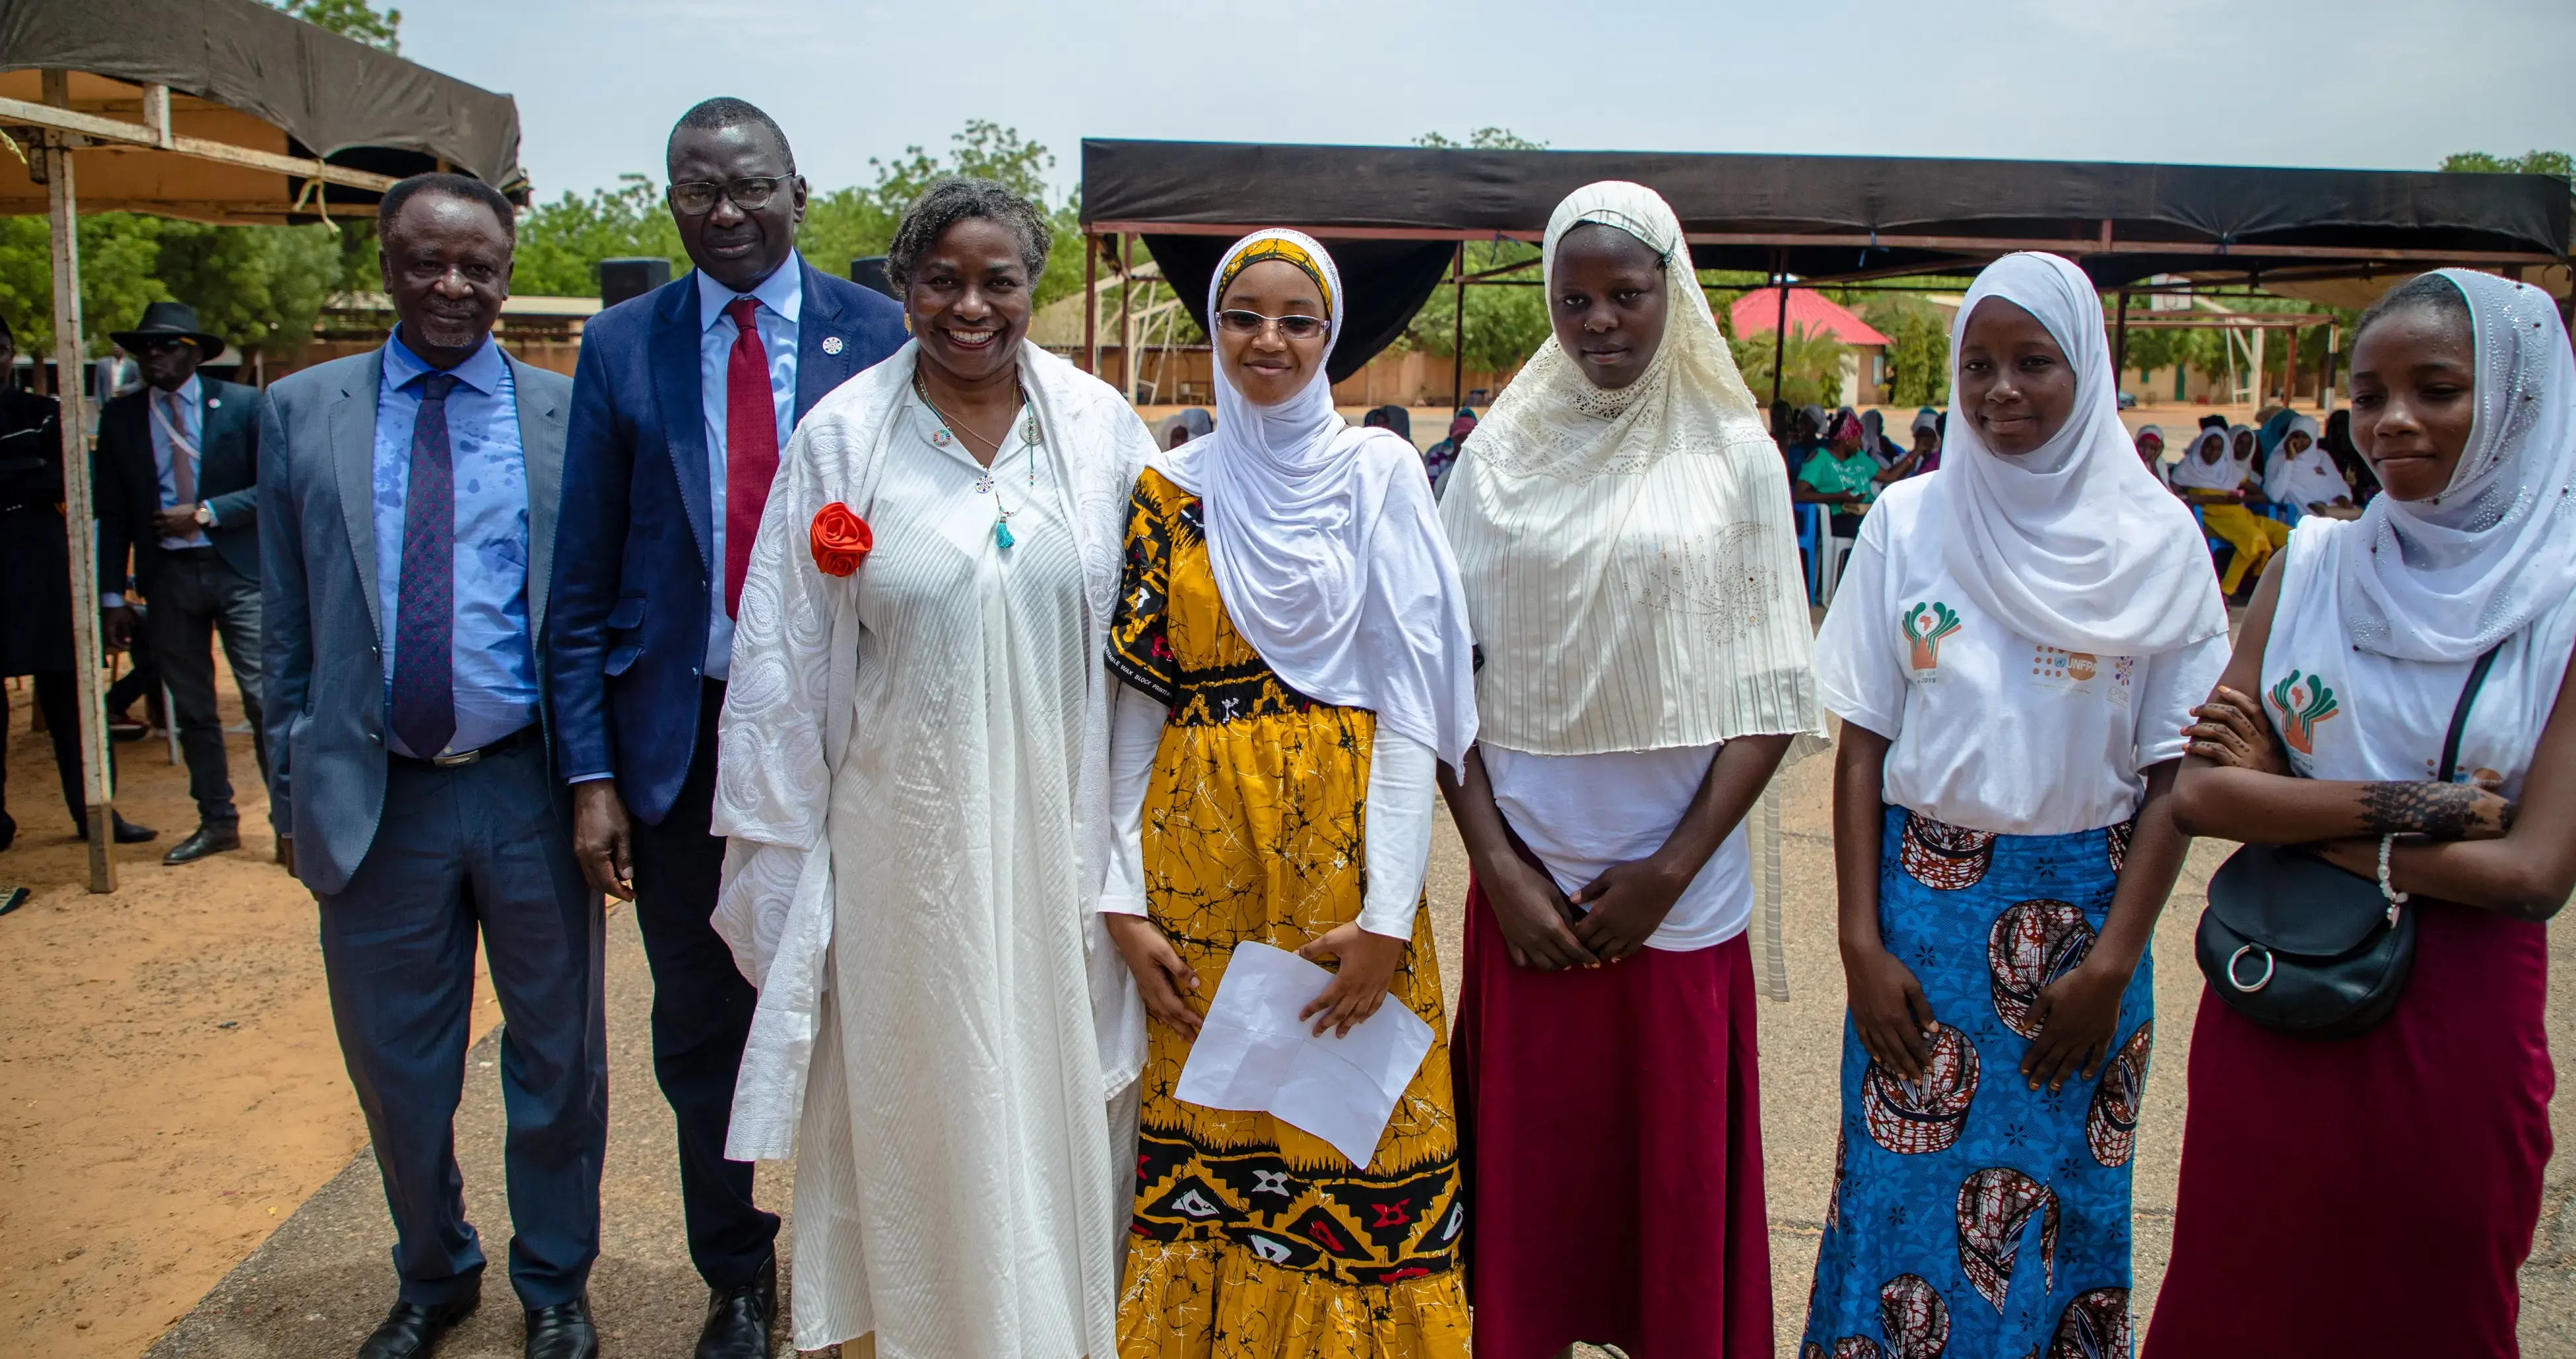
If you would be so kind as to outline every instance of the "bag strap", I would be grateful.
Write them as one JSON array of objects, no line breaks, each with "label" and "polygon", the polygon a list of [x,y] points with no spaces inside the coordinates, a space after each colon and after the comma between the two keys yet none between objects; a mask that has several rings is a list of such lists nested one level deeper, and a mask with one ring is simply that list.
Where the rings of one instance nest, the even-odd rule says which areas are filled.
[{"label": "bag strap", "polygon": [[2475,698],[2502,647],[2510,640],[2510,636],[2491,647],[2477,658],[2466,681],[2450,721],[2437,771],[2441,782],[2457,782],[2454,773],[2466,723]]}]

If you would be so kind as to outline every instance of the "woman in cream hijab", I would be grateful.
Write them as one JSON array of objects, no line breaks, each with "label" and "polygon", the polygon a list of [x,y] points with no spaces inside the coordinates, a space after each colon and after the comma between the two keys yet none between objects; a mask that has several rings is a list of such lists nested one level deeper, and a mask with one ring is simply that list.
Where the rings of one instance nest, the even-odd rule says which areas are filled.
[{"label": "woman in cream hijab", "polygon": [[1661,1358],[1771,1355],[1771,1287],[1759,1127],[1750,925],[1759,877],[1772,887],[1765,974],[1780,987],[1775,811],[1757,855],[1747,817],[1791,748],[1822,744],[1808,618],[1782,461],[1718,331],[1673,211],[1648,188],[1609,181],[1578,190],[1557,207],[1544,238],[1545,286],[1555,333],[1504,391],[1462,458],[1442,505],[1482,652],[1479,743],[1445,789],[1472,863],[1459,1046],[1474,1153],[1470,1226],[1479,1355],[1540,1359],[1582,1340]]},{"label": "woman in cream hijab", "polygon": [[[1434,763],[1457,764],[1475,732],[1470,643],[1457,578],[1418,453],[1389,429],[1351,429],[1334,410],[1326,364],[1343,319],[1341,279],[1323,248],[1296,232],[1264,231],[1240,240],[1219,265],[1208,293],[1219,414],[1214,432],[1159,459],[1139,478],[1126,516],[1125,567],[1106,662],[1120,683],[1110,761],[1117,848],[1099,907],[1151,1013],[1119,1350],[1124,1359],[1313,1354],[1346,1359],[1466,1359],[1468,1315],[1460,1268],[1459,1144],[1440,986],[1422,894],[1434,811]],[[1185,1104],[1174,1088],[1235,949],[1257,943],[1338,964],[1302,1016],[1343,1037],[1391,998],[1427,1022],[1435,1038],[1364,1163],[1272,1115]]]}]

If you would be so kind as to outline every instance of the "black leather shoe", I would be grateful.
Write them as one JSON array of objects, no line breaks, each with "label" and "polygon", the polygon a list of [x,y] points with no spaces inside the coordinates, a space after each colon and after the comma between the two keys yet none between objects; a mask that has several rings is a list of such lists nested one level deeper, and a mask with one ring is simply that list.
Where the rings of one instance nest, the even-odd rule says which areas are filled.
[{"label": "black leather shoe", "polygon": [[529,1309],[526,1314],[525,1359],[597,1359],[597,1339],[585,1298],[541,1308]]},{"label": "black leather shoe", "polygon": [[[156,829],[143,826],[128,821],[119,813],[112,813],[114,819],[113,842],[119,844],[145,843],[156,839],[159,833]],[[88,838],[88,828],[85,821],[75,825],[76,838],[85,842]]]},{"label": "black leather shoe", "polygon": [[197,830],[170,850],[163,858],[164,865],[181,865],[218,853],[238,849],[241,843],[236,825],[201,824]]},{"label": "black leather shoe", "polygon": [[776,1271],[774,1258],[763,1264],[754,1280],[737,1288],[712,1290],[707,1318],[694,1352],[694,1359],[770,1359],[776,1300]]},{"label": "black leather shoe", "polygon": [[421,1359],[430,1354],[444,1333],[470,1316],[479,1304],[479,1276],[462,1296],[442,1306],[430,1308],[399,1300],[358,1351],[357,1359]]}]

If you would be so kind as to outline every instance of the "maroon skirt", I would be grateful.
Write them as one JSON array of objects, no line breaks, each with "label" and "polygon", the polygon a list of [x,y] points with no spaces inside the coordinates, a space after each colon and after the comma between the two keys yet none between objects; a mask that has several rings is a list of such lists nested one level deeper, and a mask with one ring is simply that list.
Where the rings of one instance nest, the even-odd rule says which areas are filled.
[{"label": "maroon skirt", "polygon": [[2466,907],[2430,902],[2421,907],[2414,971],[2390,1018],[2356,1039],[2322,1044],[2284,1036],[2245,1021],[2205,991],[2192,1036],[2174,1249],[2145,1343],[2148,1359],[2241,1355],[2353,1359],[2516,1355],[2518,1272],[2532,1245],[2552,1139],[2547,1111],[2555,1080],[2544,1031],[2546,928]]},{"label": "maroon skirt", "polygon": [[1616,965],[1551,973],[1516,967],[1472,878],[1465,925],[1465,968],[1453,1049],[1465,1139],[1468,1282],[1478,1359],[1551,1359],[1572,1342],[1606,1343],[1651,1359],[1768,1359],[1773,1353],[1771,1280],[1762,1171],[1753,980],[1746,938],[1691,952],[1644,950]]}]

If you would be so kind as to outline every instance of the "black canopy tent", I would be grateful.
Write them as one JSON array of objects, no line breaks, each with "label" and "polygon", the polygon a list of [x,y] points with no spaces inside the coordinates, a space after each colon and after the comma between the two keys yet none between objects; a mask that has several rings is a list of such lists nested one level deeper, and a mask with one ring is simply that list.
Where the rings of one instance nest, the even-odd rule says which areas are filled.
[{"label": "black canopy tent", "polygon": [[[0,0],[0,129],[16,156],[0,156],[0,214],[47,214],[68,521],[84,527],[93,519],[80,372],[84,353],[76,217],[80,211],[141,211],[222,223],[289,223],[369,211],[398,177],[441,167],[465,172],[525,199],[514,101],[327,32],[251,0]],[[78,667],[92,891],[113,890],[111,807],[101,678],[95,664]],[[69,537],[76,655],[100,656],[97,561],[86,526]]]},{"label": "black canopy tent", "polygon": [[1293,226],[1325,241],[1341,267],[1353,317],[1385,313],[1410,296],[1395,324],[1351,325],[1334,358],[1338,377],[1389,343],[1442,278],[1463,288],[1459,242],[1540,238],[1555,203],[1583,183],[1620,178],[1651,185],[1675,207],[1701,267],[1758,270],[1817,283],[1972,270],[2010,250],[2048,250],[2076,260],[2100,287],[2115,289],[2161,273],[2310,279],[2401,276],[2448,264],[2519,272],[2568,262],[2572,237],[2569,182],[2553,176],[1908,158],[1641,152],[1494,151],[1085,139],[1082,152],[1084,229],[1088,236],[1140,236],[1194,315],[1203,310],[1207,276],[1225,241],[1263,225]]}]

